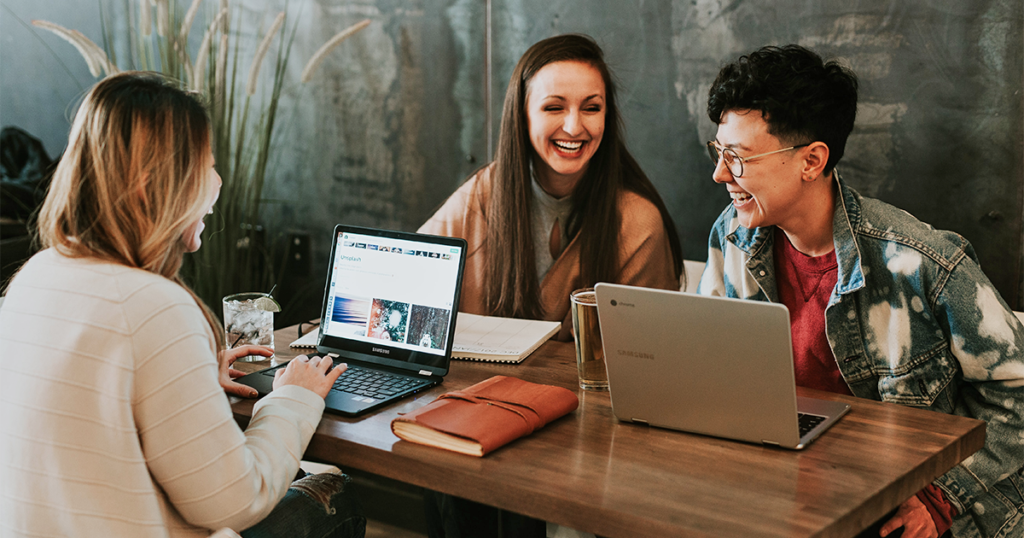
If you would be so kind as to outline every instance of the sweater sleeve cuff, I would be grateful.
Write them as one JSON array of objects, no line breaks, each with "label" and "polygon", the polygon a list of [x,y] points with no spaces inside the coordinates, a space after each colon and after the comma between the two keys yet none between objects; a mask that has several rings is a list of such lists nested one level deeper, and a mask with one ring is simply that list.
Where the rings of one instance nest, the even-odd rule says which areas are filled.
[{"label": "sweater sleeve cuff", "polygon": [[295,413],[309,424],[314,431],[319,422],[325,407],[325,400],[309,389],[295,385],[285,385],[274,390],[255,404],[253,410],[253,417],[258,417],[266,406],[282,406],[290,412]]}]

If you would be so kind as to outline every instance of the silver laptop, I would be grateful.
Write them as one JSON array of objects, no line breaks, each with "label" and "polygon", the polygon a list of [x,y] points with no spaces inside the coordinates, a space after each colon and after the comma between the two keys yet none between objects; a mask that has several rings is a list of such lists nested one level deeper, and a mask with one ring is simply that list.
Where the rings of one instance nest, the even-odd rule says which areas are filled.
[{"label": "silver laptop", "polygon": [[780,304],[741,300],[602,283],[596,285],[599,318],[607,367],[613,412],[618,419],[712,436],[797,449],[803,449],[849,410],[848,404],[796,396],[788,309]]}]

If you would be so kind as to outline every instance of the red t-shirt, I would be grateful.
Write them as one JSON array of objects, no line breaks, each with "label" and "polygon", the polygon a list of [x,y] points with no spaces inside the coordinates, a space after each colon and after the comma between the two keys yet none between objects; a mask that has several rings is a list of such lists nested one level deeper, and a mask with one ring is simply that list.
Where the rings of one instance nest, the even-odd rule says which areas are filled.
[{"label": "red t-shirt", "polygon": [[837,262],[834,252],[815,257],[807,256],[795,249],[784,232],[776,227],[774,247],[777,292],[781,303],[788,308],[790,317],[796,385],[836,393],[853,395],[841,374],[827,339],[825,328],[825,309],[837,280]]},{"label": "red t-shirt", "polygon": [[[853,395],[842,376],[828,342],[825,327],[825,310],[837,280],[837,262],[834,252],[815,257],[807,256],[795,249],[784,232],[776,227],[774,247],[777,292],[781,303],[789,309],[791,326],[796,384],[800,386],[842,394]],[[952,517],[958,513],[945,497],[942,491],[933,485],[928,485],[916,495],[928,510],[940,536],[950,529]]]}]

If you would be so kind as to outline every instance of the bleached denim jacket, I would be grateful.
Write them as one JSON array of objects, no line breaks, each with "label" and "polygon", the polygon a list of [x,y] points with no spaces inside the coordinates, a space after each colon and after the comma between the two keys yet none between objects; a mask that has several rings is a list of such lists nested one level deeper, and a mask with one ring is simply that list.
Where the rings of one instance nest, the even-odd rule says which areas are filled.
[{"label": "bleached denim jacket", "polygon": [[[827,337],[841,373],[855,396],[976,418],[986,422],[986,446],[935,481],[959,512],[952,528],[955,537],[1024,536],[1024,327],[1010,310],[980,268],[970,243],[958,234],[935,229],[903,211],[877,200],[862,197],[844,184],[836,172],[837,194],[832,228],[839,275],[825,312]],[[773,227],[749,229],[740,226],[735,209],[730,205],[718,218],[710,234],[708,260],[698,288],[700,294],[778,302],[773,257]]]}]

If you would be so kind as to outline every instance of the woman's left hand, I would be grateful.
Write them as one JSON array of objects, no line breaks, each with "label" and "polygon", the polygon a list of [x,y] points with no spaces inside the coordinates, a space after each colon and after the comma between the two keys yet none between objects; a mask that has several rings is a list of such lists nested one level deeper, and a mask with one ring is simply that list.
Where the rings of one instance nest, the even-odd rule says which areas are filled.
[{"label": "woman's left hand", "polygon": [[234,362],[240,358],[251,355],[258,355],[266,357],[272,356],[274,352],[272,348],[266,346],[244,345],[239,347],[221,351],[218,356],[219,368],[219,383],[227,394],[251,398],[257,397],[258,393],[254,388],[243,385],[233,381],[233,379],[246,375],[245,373],[230,367]]}]

